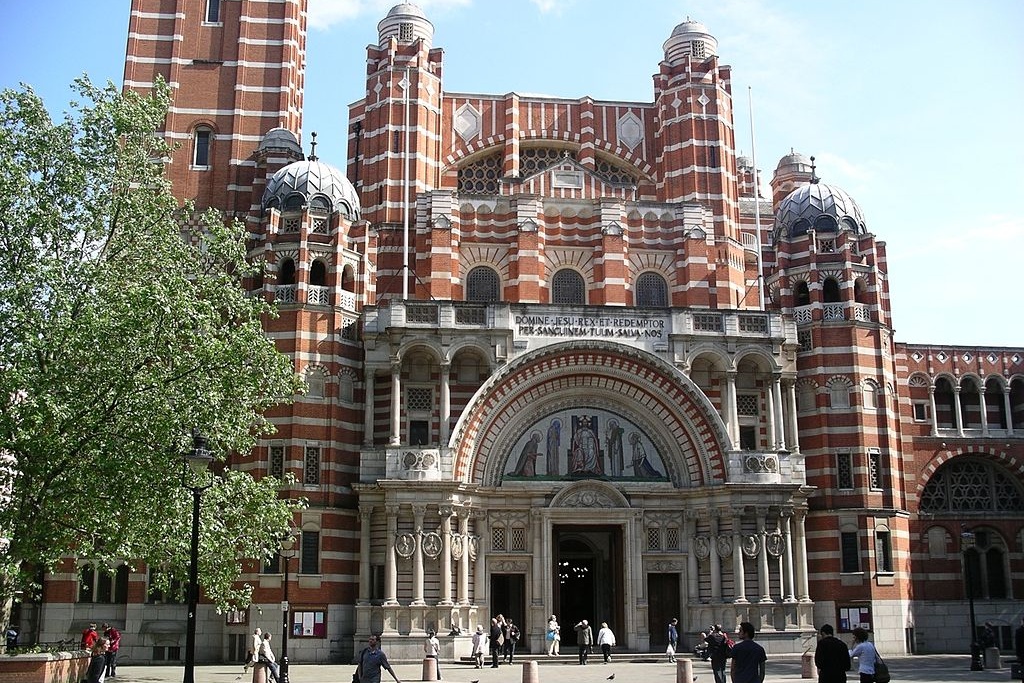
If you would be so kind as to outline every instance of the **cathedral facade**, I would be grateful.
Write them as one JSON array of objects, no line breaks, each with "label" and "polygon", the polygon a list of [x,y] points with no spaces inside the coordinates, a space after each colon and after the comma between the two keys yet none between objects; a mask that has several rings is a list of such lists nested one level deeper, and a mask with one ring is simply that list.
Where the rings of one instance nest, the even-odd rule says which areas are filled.
[{"label": "cathedral facade", "polygon": [[[279,431],[231,466],[298,481],[285,493],[309,499],[294,525],[302,534],[293,557],[249,566],[256,602],[247,612],[224,615],[201,604],[198,661],[242,659],[253,626],[278,633],[286,580],[291,662],[347,661],[369,633],[383,633],[391,659],[419,659],[424,632],[437,630],[445,659],[469,654],[469,633],[500,612],[520,625],[528,652],[543,653],[547,619],[557,614],[568,646],[577,621],[609,622],[623,650],[664,652],[668,620],[678,616],[685,647],[709,624],[751,621],[770,653],[804,653],[821,623],[833,623],[841,636],[863,624],[884,653],[967,651],[971,603],[1007,647],[1024,586],[1024,348],[909,345],[893,339],[885,245],[849,194],[820,180],[813,158],[795,152],[780,159],[763,198],[751,160],[736,154],[731,74],[708,27],[689,19],[668,32],[649,103],[446,91],[432,22],[415,4],[395,5],[368,39],[364,97],[349,107],[348,158],[333,165],[300,145],[306,36],[305,1],[132,0],[124,87],[145,90],[161,75],[176,91],[164,133],[183,147],[167,167],[177,195],[247,223],[253,256],[267,259],[269,274],[250,283],[253,294],[274,300],[280,312],[265,328],[307,380],[308,392],[270,414]],[[183,657],[185,611],[149,591],[145,568],[107,576],[84,558],[71,558],[45,581],[44,602],[22,613],[41,640],[63,639],[90,621],[109,621],[125,632],[125,661],[167,661]]]}]

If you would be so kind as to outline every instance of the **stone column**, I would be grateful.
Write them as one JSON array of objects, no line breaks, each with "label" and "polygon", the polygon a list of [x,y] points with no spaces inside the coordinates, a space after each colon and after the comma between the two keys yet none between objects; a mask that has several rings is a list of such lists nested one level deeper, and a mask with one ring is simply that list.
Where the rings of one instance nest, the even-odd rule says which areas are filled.
[{"label": "stone column", "polygon": [[766,450],[776,450],[778,447],[778,436],[776,426],[776,421],[777,417],[776,413],[775,404],[774,378],[766,382],[765,393],[767,412],[766,420],[768,444]]},{"label": "stone column", "polygon": [[782,522],[782,531],[784,542],[784,560],[785,564],[784,583],[784,602],[795,602],[793,542],[791,527],[791,518],[793,513],[791,509],[784,509],[781,514]]},{"label": "stone column", "polygon": [[359,504],[360,532],[360,551],[358,605],[369,605],[371,592],[371,573],[370,558],[371,536],[371,525],[373,509],[373,505],[367,504]]},{"label": "stone column", "polygon": [[1014,435],[1014,428],[1012,410],[1012,405],[1010,399],[1010,386],[1008,385],[1003,388],[1003,395],[1004,409],[1006,417],[1006,422],[1007,434],[1011,436]]},{"label": "stone column", "polygon": [[719,533],[719,527],[720,523],[718,510],[712,510],[710,520],[709,556],[711,579],[711,597],[712,603],[721,603],[721,574],[720,559],[717,550],[717,540]]},{"label": "stone column", "polygon": [[782,406],[783,406],[781,383],[781,375],[775,373],[772,380],[772,396],[775,408],[775,419],[777,439],[774,448],[777,450],[786,450],[785,422],[786,422]]},{"label": "stone column", "polygon": [[[530,603],[531,607],[540,607],[544,605],[545,585],[543,580],[545,559],[549,556],[544,551],[542,537],[543,519],[543,508],[530,508],[530,534],[529,539],[532,550],[532,560],[531,567],[532,579],[530,583],[532,587]],[[522,637],[526,640],[528,622],[524,622],[522,630]]]},{"label": "stone column", "polygon": [[375,382],[375,369],[367,367],[365,371],[364,419],[364,425],[363,444],[370,447],[373,443],[374,434]]},{"label": "stone column", "polygon": [[450,420],[451,416],[450,397],[450,377],[451,363],[447,361],[441,364],[440,369],[440,438],[440,444],[442,447],[447,446],[450,436]]},{"label": "stone column", "polygon": [[735,594],[734,602],[738,604],[746,604],[748,601],[745,595],[745,573],[743,559],[741,529],[742,531],[742,517],[740,512],[734,512],[732,519],[733,555],[733,561],[735,581]]},{"label": "stone column", "polygon": [[448,505],[438,507],[438,511],[441,518],[442,553],[441,558],[441,598],[439,605],[450,606],[454,604],[452,598],[452,531],[451,518],[453,514],[453,508]]},{"label": "stone column", "polygon": [[389,443],[393,446],[401,445],[400,414],[401,416],[401,382],[400,378],[401,366],[400,362],[394,361],[391,365],[391,405],[390,436]]},{"label": "stone column", "polygon": [[469,508],[463,507],[458,510],[459,526],[459,534],[461,538],[462,548],[462,552],[459,563],[458,592],[458,601],[460,605],[467,606],[470,604],[469,595],[469,584],[470,564],[469,537],[468,524],[471,513]]},{"label": "stone column", "polygon": [[696,517],[693,511],[687,510],[685,519],[686,537],[688,541],[687,564],[687,602],[695,602],[699,600],[699,586],[698,579],[699,573],[698,562],[695,551],[696,539]]},{"label": "stone column", "polygon": [[758,534],[760,539],[758,574],[760,596],[760,603],[766,603],[773,602],[770,593],[769,572],[767,546],[767,509],[762,507],[757,509]]},{"label": "stone column", "polygon": [[805,524],[806,520],[806,510],[796,508],[794,515],[796,524],[794,537],[795,563],[797,597],[800,602],[810,602],[809,589]]},{"label": "stone column", "polygon": [[982,385],[979,390],[979,407],[981,415],[982,435],[985,436],[989,436],[989,429],[987,413],[987,404],[984,385]]},{"label": "stone column", "polygon": [[931,422],[931,436],[938,436],[937,415],[935,397],[935,385],[929,385],[929,397],[931,414],[930,418]]},{"label": "stone column", "polygon": [[739,449],[739,432],[736,381],[737,374],[734,370],[726,373],[727,426],[728,433],[734,449]]},{"label": "stone column", "polygon": [[386,512],[387,537],[386,544],[385,569],[385,605],[398,605],[397,594],[397,567],[396,548],[397,525],[399,510],[399,505],[386,505]]},{"label": "stone column", "polygon": [[787,415],[789,426],[789,432],[788,437],[791,451],[795,452],[799,452],[799,440],[798,417],[797,405],[796,400],[795,379],[791,379],[787,384],[788,409]]},{"label": "stone column", "polygon": [[425,605],[424,596],[424,574],[423,551],[423,526],[426,509],[426,504],[412,504],[414,519],[414,530],[415,548],[413,554],[413,596],[412,605]]},{"label": "stone column", "polygon": [[955,405],[954,412],[955,426],[959,437],[964,437],[962,412],[960,396],[961,388],[959,385],[954,388],[954,401]]}]

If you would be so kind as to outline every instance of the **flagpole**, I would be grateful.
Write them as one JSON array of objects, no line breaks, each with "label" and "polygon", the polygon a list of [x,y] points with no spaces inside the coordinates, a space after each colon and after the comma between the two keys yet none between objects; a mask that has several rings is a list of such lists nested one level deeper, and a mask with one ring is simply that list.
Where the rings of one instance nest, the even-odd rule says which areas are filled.
[{"label": "flagpole", "polygon": [[748,85],[748,101],[750,125],[750,129],[754,183],[755,220],[756,234],[755,244],[756,248],[756,260],[759,309],[764,310],[765,306],[763,280],[763,272],[761,238],[760,202],[759,193],[760,188],[757,162],[756,157],[756,146],[754,136],[754,125],[751,87]]}]

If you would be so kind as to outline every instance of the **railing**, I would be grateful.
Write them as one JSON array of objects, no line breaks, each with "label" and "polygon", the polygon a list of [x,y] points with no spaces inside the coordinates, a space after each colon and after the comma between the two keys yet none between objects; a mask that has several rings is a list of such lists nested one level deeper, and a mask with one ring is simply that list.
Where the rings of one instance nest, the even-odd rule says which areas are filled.
[{"label": "railing", "polygon": [[722,332],[724,327],[723,324],[722,314],[718,313],[693,313],[692,318],[694,331],[709,332]]},{"label": "railing", "polygon": [[297,299],[296,292],[296,285],[292,284],[290,285],[279,285],[275,286],[275,300],[279,303],[295,303]]},{"label": "railing", "polygon": [[407,323],[418,324],[437,325],[439,320],[438,311],[438,305],[431,303],[411,303],[407,302],[405,305]]},{"label": "railing", "polygon": [[825,304],[823,308],[823,320],[828,321],[841,321],[846,319],[844,304]]},{"label": "railing", "polygon": [[330,288],[323,286],[309,285],[307,291],[307,303],[314,305],[330,305]]},{"label": "railing", "polygon": [[486,322],[486,304],[477,304],[455,303],[455,321],[457,324],[470,325],[484,325]]},{"label": "railing", "polygon": [[812,318],[813,305],[806,305],[804,306],[796,307],[794,310],[794,321],[799,325],[811,324]]},{"label": "railing", "polygon": [[354,292],[342,291],[340,297],[340,306],[345,309],[350,310],[356,310],[356,295]]},{"label": "railing", "polygon": [[865,304],[855,304],[851,304],[851,319],[858,321],[871,322],[871,316],[870,307]]},{"label": "railing", "polygon": [[763,315],[739,314],[738,318],[739,324],[739,329],[741,333],[754,334],[765,334],[769,331],[768,317]]}]

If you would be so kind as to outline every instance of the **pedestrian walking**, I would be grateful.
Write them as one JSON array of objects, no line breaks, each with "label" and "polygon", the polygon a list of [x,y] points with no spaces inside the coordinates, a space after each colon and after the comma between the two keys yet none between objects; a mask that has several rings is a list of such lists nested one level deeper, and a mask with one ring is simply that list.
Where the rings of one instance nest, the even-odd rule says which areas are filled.
[{"label": "pedestrian walking", "polygon": [[860,678],[860,683],[875,683],[875,664],[878,658],[877,651],[873,643],[868,640],[868,632],[860,626],[853,630],[853,634],[855,645],[853,649],[849,651],[849,657],[858,659],[858,671]]},{"label": "pedestrian walking", "polygon": [[556,615],[551,615],[547,624],[547,630],[548,656],[558,656],[560,648],[560,627],[557,621]]},{"label": "pedestrian walking", "polygon": [[755,631],[753,625],[749,622],[740,622],[739,629],[740,640],[733,646],[731,654],[732,663],[731,670],[732,683],[763,683],[765,676],[766,653],[762,646],[754,641]]},{"label": "pedestrian walking", "polygon": [[675,655],[678,642],[678,630],[677,626],[678,622],[678,618],[672,618],[668,625],[667,638],[668,636],[668,645],[666,649],[666,653],[668,657],[668,661],[672,663],[676,661]]},{"label": "pedestrian walking", "polygon": [[380,643],[378,635],[370,635],[368,639],[368,646],[361,651],[359,655],[357,668],[353,683],[380,683],[382,669],[388,671],[397,683],[402,683],[389,663],[385,653],[380,648]]},{"label": "pedestrian walking", "polygon": [[819,638],[815,652],[815,664],[818,671],[818,683],[847,683],[847,672],[850,668],[851,660],[847,646],[840,640],[834,636],[834,628],[829,624],[823,624],[819,630]]},{"label": "pedestrian walking", "polygon": [[579,662],[580,666],[588,664],[588,657],[593,644],[593,632],[587,620],[583,618],[574,628],[577,634],[577,639]]},{"label": "pedestrian walking", "polygon": [[472,637],[472,654],[475,664],[475,668],[479,669],[483,668],[483,651],[487,636],[484,632],[483,625],[478,625],[476,631]]},{"label": "pedestrian walking", "polygon": [[608,664],[611,658],[611,649],[616,643],[614,634],[606,622],[601,622],[601,628],[598,633],[597,641],[601,648],[604,663]]}]

